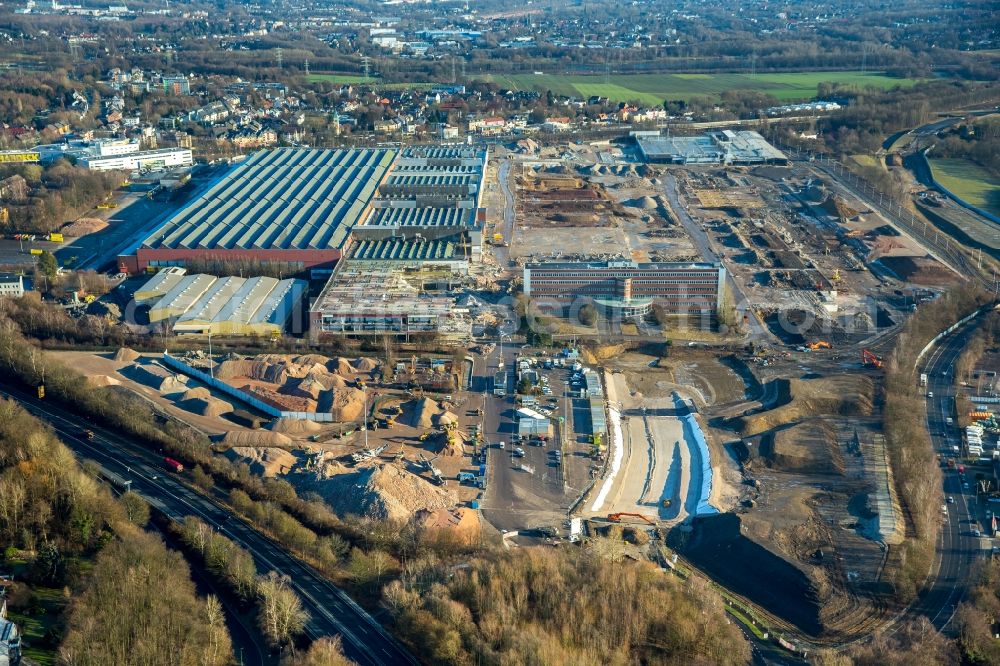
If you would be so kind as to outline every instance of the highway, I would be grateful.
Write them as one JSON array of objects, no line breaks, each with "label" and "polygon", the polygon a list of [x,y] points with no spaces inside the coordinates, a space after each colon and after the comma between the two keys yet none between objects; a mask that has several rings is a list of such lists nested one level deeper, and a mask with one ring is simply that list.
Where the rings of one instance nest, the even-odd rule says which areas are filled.
[{"label": "highway", "polygon": [[290,584],[311,616],[305,632],[312,639],[337,635],[342,637],[344,653],[360,665],[420,664],[418,660],[340,589],[219,503],[196,492],[163,468],[161,457],[116,432],[90,423],[85,426],[96,433],[92,441],[78,436],[84,422],[79,416],[65,413],[57,404],[42,403],[26,391],[5,386],[0,395],[17,401],[32,414],[47,422],[78,457],[93,460],[109,478],[131,481],[131,489],[143,497],[155,508],[174,520],[180,520],[189,515],[197,516],[248,551],[261,574],[273,571],[290,577]]},{"label": "highway", "polygon": [[[953,633],[949,626],[958,605],[964,598],[968,588],[969,576],[975,561],[983,555],[979,539],[971,535],[971,529],[982,526],[974,492],[962,486],[963,480],[955,470],[944,468],[944,496],[953,498],[954,503],[945,503],[948,512],[943,521],[935,563],[922,596],[910,609],[910,615],[922,614],[928,618],[939,631]],[[956,392],[954,382],[954,365],[975,329],[975,322],[971,322],[943,340],[929,355],[923,369],[928,377],[927,396],[927,425],[934,448],[946,459],[950,455],[951,447],[960,443],[957,429],[947,427],[946,418],[951,415]]]}]

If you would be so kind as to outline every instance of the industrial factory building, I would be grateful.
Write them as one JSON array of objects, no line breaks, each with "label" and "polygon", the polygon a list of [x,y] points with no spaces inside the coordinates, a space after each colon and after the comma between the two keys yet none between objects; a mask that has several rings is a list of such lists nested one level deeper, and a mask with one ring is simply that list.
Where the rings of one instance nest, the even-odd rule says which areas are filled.
[{"label": "industrial factory building", "polygon": [[171,217],[132,251],[118,258],[122,272],[139,272],[151,267],[183,265],[192,259],[246,261],[282,264],[290,272],[317,267],[332,267],[341,257],[352,228],[370,212],[371,202],[397,156],[396,151],[384,149],[346,150],[318,150],[283,148],[258,152],[210,186]]},{"label": "industrial factory building", "polygon": [[787,164],[788,157],[769,143],[756,131],[737,131],[725,130],[710,132],[701,136],[687,137],[642,136],[637,139],[639,151],[645,161],[656,163],[695,165],[722,165]]},{"label": "industrial factory building", "polygon": [[310,332],[315,341],[326,335],[369,335],[388,333],[405,337],[417,333],[430,333],[452,339],[469,339],[472,324],[465,310],[457,306],[455,297],[449,294],[453,285],[468,274],[470,263],[481,261],[483,221],[486,213],[479,207],[488,156],[485,151],[467,147],[423,147],[404,148],[373,202],[371,214],[351,231],[352,241],[346,255],[310,310]]},{"label": "industrial factory building", "polygon": [[319,342],[331,335],[369,336],[389,333],[406,338],[414,334],[432,334],[447,338],[466,340],[471,337],[471,321],[468,311],[457,306],[456,298],[441,292],[426,289],[429,281],[448,280],[450,271],[437,271],[427,268],[416,271],[404,271],[395,266],[382,262],[357,262],[347,261],[332,277],[310,309],[310,337],[313,342]]},{"label": "industrial factory building", "polygon": [[523,276],[525,295],[571,306],[575,300],[591,300],[606,313],[626,317],[640,316],[650,311],[654,304],[662,305],[669,311],[681,314],[691,314],[717,311],[720,306],[725,278],[725,269],[721,264],[703,263],[639,263],[628,261],[611,262],[550,262],[525,265]]},{"label": "industrial factory building", "polygon": [[279,280],[268,277],[243,278],[239,277],[218,278],[205,274],[184,275],[181,268],[165,268],[135,293],[140,304],[154,300],[149,311],[150,324],[166,325],[176,334],[201,335],[279,337],[289,322],[301,318],[303,297],[306,292],[307,282],[299,280]]}]

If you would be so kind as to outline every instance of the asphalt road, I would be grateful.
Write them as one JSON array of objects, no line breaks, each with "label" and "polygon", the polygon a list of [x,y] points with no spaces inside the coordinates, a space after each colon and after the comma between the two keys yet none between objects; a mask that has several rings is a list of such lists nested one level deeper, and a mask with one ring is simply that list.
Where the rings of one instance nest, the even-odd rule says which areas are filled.
[{"label": "asphalt road", "polygon": [[[911,610],[911,614],[924,614],[940,632],[952,633],[949,626],[956,609],[967,593],[970,573],[976,560],[985,555],[979,539],[970,535],[973,528],[983,526],[980,522],[984,517],[977,506],[974,490],[962,488],[962,480],[956,471],[944,468],[944,496],[954,498],[954,503],[946,504],[948,512],[944,519],[938,545],[937,559],[925,592]],[[975,324],[970,324],[951,334],[930,353],[923,370],[928,376],[927,391],[934,396],[927,398],[927,425],[935,449],[946,458],[950,455],[951,446],[961,444],[956,428],[948,428],[945,419],[951,414],[955,396],[954,365],[975,329]]]},{"label": "asphalt road", "polygon": [[420,664],[418,660],[340,589],[221,505],[189,488],[176,476],[164,470],[161,457],[114,431],[88,423],[85,426],[97,434],[92,441],[77,436],[85,421],[80,416],[66,413],[58,404],[42,404],[32,395],[18,389],[5,388],[0,394],[18,401],[29,411],[49,424],[78,457],[92,460],[110,477],[131,481],[131,488],[170,518],[180,520],[189,515],[196,515],[252,554],[259,573],[274,571],[290,577],[290,585],[300,597],[310,616],[305,633],[312,639],[337,635],[342,637],[344,653],[360,665]]}]

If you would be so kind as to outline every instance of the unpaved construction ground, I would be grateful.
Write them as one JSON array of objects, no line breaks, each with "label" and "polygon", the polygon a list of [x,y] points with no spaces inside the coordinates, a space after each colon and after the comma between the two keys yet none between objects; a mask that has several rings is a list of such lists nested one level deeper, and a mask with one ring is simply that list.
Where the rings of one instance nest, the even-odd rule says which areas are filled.
[{"label": "unpaved construction ground", "polygon": [[[743,479],[739,508],[734,515],[696,520],[693,533],[671,532],[671,539],[693,563],[779,618],[814,636],[845,637],[863,633],[887,612],[879,598],[887,551],[903,534],[900,514],[880,523],[876,508],[881,505],[879,479],[884,479],[884,453],[876,450],[880,443],[874,378],[866,373],[820,372],[820,366],[830,362],[817,357],[810,367],[789,361],[753,367],[757,396],[765,396],[764,404],[736,414],[723,403],[704,409],[714,438],[723,442],[741,462]],[[734,404],[753,405],[752,400]]]}]

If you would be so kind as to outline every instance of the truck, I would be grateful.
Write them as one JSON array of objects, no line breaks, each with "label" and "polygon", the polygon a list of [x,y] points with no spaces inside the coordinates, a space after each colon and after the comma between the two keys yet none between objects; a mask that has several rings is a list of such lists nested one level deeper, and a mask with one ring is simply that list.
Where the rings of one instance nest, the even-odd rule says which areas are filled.
[{"label": "truck", "polygon": [[94,439],[95,433],[91,430],[87,429],[83,429],[77,434],[82,438],[90,440]]},{"label": "truck", "polygon": [[178,473],[182,472],[184,468],[183,464],[169,457],[166,457],[163,459],[164,465],[167,469],[173,472]]},{"label": "truck", "polygon": [[926,373],[921,373],[920,376],[920,386],[923,387],[927,387],[928,377]]},{"label": "truck", "polygon": [[46,236],[46,240],[52,242],[56,242],[60,243],[64,242],[64,235],[61,233],[52,232],[54,233],[50,233]]}]

